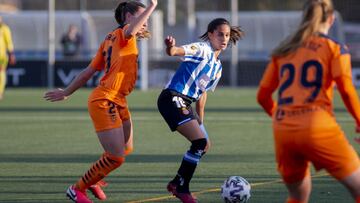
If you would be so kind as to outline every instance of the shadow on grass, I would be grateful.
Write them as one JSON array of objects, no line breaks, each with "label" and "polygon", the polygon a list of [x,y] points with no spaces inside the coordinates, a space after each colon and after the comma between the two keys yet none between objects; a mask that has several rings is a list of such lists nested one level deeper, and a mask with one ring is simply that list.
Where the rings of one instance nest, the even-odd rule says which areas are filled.
[{"label": "shadow on grass", "polygon": [[[90,163],[96,161],[101,155],[75,154],[0,154],[0,163]],[[249,163],[258,161],[265,162],[273,162],[273,155],[263,154],[247,154],[241,155],[219,154],[206,154],[202,160],[202,162],[212,162],[221,163],[240,162]],[[176,163],[181,161],[183,155],[172,155],[154,154],[150,155],[144,154],[134,154],[126,157],[126,162],[131,163]]]},{"label": "shadow on grass", "polygon": [[[87,108],[61,107],[57,108],[45,107],[14,107],[8,106],[10,107],[2,106],[4,107],[0,107],[0,112],[87,112],[88,110]],[[263,113],[263,109],[259,107],[220,107],[222,108],[207,107],[205,112],[216,112],[237,113],[252,113],[259,112]],[[159,111],[155,108],[151,107],[132,107],[131,106],[130,111],[135,112],[157,112]],[[334,111],[337,112],[346,112],[346,108],[335,108]]]}]

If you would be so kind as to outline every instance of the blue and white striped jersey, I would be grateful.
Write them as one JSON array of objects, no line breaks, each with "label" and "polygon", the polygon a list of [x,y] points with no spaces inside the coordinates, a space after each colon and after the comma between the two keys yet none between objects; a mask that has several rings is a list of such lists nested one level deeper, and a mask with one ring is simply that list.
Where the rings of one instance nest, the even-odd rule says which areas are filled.
[{"label": "blue and white striped jersey", "polygon": [[217,84],[221,76],[222,66],[220,60],[215,58],[213,50],[209,43],[205,42],[199,42],[181,46],[184,48],[185,52],[184,60],[183,61],[172,78],[166,86],[166,89],[170,89],[197,100],[199,99],[202,93],[211,89],[214,91]]}]

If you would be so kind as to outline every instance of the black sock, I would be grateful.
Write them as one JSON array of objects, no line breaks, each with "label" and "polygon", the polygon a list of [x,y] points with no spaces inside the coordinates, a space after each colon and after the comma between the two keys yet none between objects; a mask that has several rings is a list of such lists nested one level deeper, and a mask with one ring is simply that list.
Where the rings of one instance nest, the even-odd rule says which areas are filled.
[{"label": "black sock", "polygon": [[207,141],[204,137],[200,139],[192,141],[192,146],[191,144],[190,150],[185,153],[181,164],[177,174],[173,180],[172,182],[176,184],[177,186],[177,191],[183,193],[189,193],[189,184],[192,178],[196,168],[204,152],[205,146],[206,148]]},{"label": "black sock", "polygon": [[180,167],[178,171],[178,174],[174,177],[173,181],[177,186],[177,191],[183,193],[189,193],[189,184],[192,178],[196,168],[197,164],[190,163],[183,159]]}]

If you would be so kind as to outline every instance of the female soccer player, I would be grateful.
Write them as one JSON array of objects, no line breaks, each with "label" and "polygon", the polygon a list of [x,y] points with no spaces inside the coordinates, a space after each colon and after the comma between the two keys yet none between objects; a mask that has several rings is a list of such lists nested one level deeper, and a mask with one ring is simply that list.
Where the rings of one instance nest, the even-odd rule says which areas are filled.
[{"label": "female soccer player", "polygon": [[[86,189],[90,189],[94,192],[93,186],[111,172],[120,166],[125,161],[126,149],[126,143],[132,142],[132,124],[126,98],[127,95],[133,90],[137,76],[137,61],[138,51],[136,43],[137,38],[148,37],[147,24],[147,20],[157,5],[157,0],[151,0],[150,4],[147,8],[141,3],[137,1],[127,1],[119,4],[115,11],[115,18],[119,25],[119,27],[107,35],[90,65],[77,76],[68,87],[47,92],[44,97],[48,100],[53,102],[65,99],[83,85],[98,71],[104,71],[104,75],[101,80],[99,86],[93,91],[89,97],[88,104],[89,113],[91,117],[99,140],[105,151],[98,161],[79,179],[77,183],[69,187],[67,191],[67,196],[76,203],[86,203],[93,202],[86,196]],[[95,192],[102,192],[99,187],[95,187]],[[103,194],[100,199],[106,198]]]},{"label": "female soccer player", "polygon": [[[175,39],[171,36],[166,37],[165,41],[166,47],[166,53],[170,56],[184,56],[184,60],[166,87],[161,93],[158,99],[158,109],[172,131],[177,131],[191,142],[191,147],[185,154],[177,174],[172,181],[170,181],[167,187],[169,191],[183,202],[188,203],[196,202],[189,190],[189,184],[197,165],[204,153],[208,142],[206,132],[203,125],[204,115],[204,109],[207,96],[206,91],[210,89],[214,90],[221,76],[222,66],[218,57],[221,52],[227,48],[229,44],[234,44],[243,37],[244,33],[239,27],[231,26],[228,21],[222,18],[218,18],[210,22],[208,26],[207,32],[200,37],[206,42],[198,42],[182,46],[177,48]],[[196,113],[192,110],[191,103],[196,101]],[[200,116],[198,119],[197,114]]]},{"label": "female soccer player", "polygon": [[2,100],[5,89],[6,83],[6,72],[7,66],[9,61],[11,65],[14,65],[16,61],[14,52],[14,48],[11,35],[11,31],[9,27],[3,21],[1,15],[0,17],[0,100]]},{"label": "female soccer player", "polygon": [[[289,192],[288,203],[303,203],[308,202],[311,190],[310,161],[317,170],[324,169],[344,185],[349,190],[356,202],[360,203],[360,162],[357,154],[346,138],[343,132],[335,119],[333,111],[333,96],[334,84],[336,84],[345,105],[355,120],[357,133],[360,129],[360,103],[352,82],[350,56],[347,47],[330,38],[327,34],[335,19],[334,8],[331,0],[308,0],[305,4],[301,23],[297,30],[277,47],[272,53],[272,57],[262,78],[256,99],[264,109],[273,119],[273,130],[275,142],[275,150],[278,169]],[[278,98],[276,104],[272,98],[272,93],[278,88]]]}]

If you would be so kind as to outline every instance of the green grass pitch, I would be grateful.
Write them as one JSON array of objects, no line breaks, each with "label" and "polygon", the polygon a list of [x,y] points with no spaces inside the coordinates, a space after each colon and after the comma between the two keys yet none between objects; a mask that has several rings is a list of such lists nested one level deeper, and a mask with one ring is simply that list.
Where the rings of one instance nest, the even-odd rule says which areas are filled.
[{"label": "green grass pitch", "polygon": [[[13,203],[27,202],[32,203],[60,203],[69,201],[65,198],[65,189],[77,180],[100,155],[102,151],[87,112],[87,97],[90,93],[90,89],[81,89],[64,102],[52,103],[44,101],[42,97],[45,89],[7,89],[4,100],[0,102],[0,202]],[[279,179],[274,159],[271,121],[255,102],[256,89],[247,88],[237,89],[219,88],[213,93],[209,93],[205,119],[205,125],[212,141],[212,149],[202,158],[192,181],[191,190],[197,194],[199,202],[210,203],[221,202],[219,189],[226,177],[233,175],[244,176],[252,185],[251,203],[283,203],[287,196],[287,191]],[[180,134],[170,132],[156,108],[156,102],[160,89],[145,92],[135,91],[127,99],[133,116],[135,149],[123,166],[109,175],[106,179],[110,184],[105,190],[108,196],[107,202],[180,202],[168,195],[165,188],[167,183],[175,174],[184,153],[190,145]],[[313,188],[310,203],[353,202],[345,188],[324,172],[317,173],[313,172]],[[360,152],[360,146],[354,143],[354,122],[337,95],[335,103],[338,120],[356,150]]]}]

